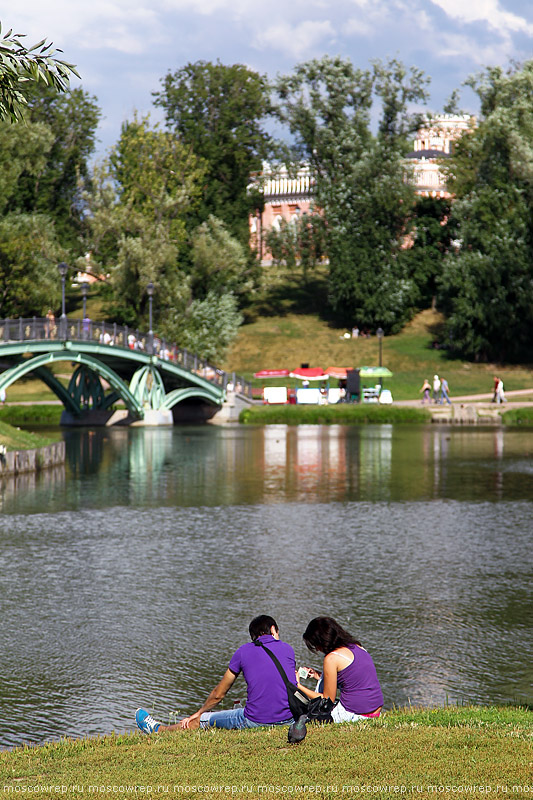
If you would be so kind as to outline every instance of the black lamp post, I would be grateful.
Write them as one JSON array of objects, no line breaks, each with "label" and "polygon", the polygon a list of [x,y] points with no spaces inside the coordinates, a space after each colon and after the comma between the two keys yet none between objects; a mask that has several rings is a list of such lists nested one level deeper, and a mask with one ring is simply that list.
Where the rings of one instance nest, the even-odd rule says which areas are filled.
[{"label": "black lamp post", "polygon": [[68,270],[68,265],[64,262],[60,262],[57,267],[61,278],[62,286],[62,310],[60,322],[60,338],[65,339],[66,337],[66,323],[65,300],[65,285],[66,277]]},{"label": "black lamp post", "polygon": [[376,331],[376,335],[378,339],[379,345],[379,365],[381,368],[382,364],[382,342],[384,334],[383,328],[379,327]]},{"label": "black lamp post", "polygon": [[147,291],[149,302],[149,333],[148,331],[149,340],[148,344],[149,348],[149,353],[153,355],[153,341],[152,318],[152,306],[153,300],[154,286],[151,281],[147,286]]},{"label": "black lamp post", "polygon": [[80,284],[81,292],[82,290],[83,302],[83,319],[87,318],[86,317],[86,308],[87,296],[89,287],[89,283],[85,281]]}]

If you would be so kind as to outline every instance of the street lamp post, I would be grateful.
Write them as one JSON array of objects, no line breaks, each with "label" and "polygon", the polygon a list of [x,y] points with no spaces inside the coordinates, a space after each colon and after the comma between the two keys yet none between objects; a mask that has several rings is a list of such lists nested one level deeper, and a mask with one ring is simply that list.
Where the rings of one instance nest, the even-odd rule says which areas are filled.
[{"label": "street lamp post", "polygon": [[65,285],[66,277],[68,270],[68,265],[64,262],[60,262],[57,267],[61,278],[62,286],[62,311],[60,321],[60,339],[66,339],[66,323],[67,321],[65,309]]},{"label": "street lamp post", "polygon": [[376,332],[376,335],[378,339],[379,345],[379,367],[383,366],[382,365],[382,342],[384,334],[383,328],[379,327]]},{"label": "street lamp post", "polygon": [[151,281],[147,286],[147,291],[149,302],[149,330],[148,335],[149,339],[148,344],[149,353],[153,355],[153,341],[152,318],[152,306],[153,300],[154,286]]},{"label": "street lamp post", "polygon": [[89,283],[85,281],[80,284],[81,292],[82,290],[83,304],[83,319],[87,318],[86,317],[86,307],[89,284]]}]

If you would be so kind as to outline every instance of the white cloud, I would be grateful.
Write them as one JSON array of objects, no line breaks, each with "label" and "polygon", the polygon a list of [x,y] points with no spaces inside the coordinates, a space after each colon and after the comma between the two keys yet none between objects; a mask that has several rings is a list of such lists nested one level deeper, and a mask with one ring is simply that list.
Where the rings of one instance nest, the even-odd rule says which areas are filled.
[{"label": "white cloud", "polygon": [[335,37],[335,32],[330,20],[319,21],[307,20],[295,25],[285,22],[280,22],[267,27],[255,36],[253,43],[258,49],[265,49],[269,48],[295,58],[311,55],[313,50],[320,44],[324,48],[326,41],[331,42]]},{"label": "white cloud", "polygon": [[439,56],[441,60],[460,59],[465,60],[465,56],[468,56],[468,60],[479,67],[496,64],[504,64],[513,56],[511,41],[506,37],[498,44],[492,42],[483,46],[475,38],[460,34],[450,33],[444,33],[437,36],[435,43]]},{"label": "white cloud", "polygon": [[448,16],[463,23],[471,23],[484,22],[492,29],[501,33],[522,32],[533,36],[533,24],[529,23],[525,18],[501,8],[498,0],[432,0],[430,1],[442,9]]},{"label": "white cloud", "polygon": [[371,36],[373,32],[373,26],[363,19],[352,17],[346,21],[344,28],[344,32],[349,35],[363,36],[366,37]]}]

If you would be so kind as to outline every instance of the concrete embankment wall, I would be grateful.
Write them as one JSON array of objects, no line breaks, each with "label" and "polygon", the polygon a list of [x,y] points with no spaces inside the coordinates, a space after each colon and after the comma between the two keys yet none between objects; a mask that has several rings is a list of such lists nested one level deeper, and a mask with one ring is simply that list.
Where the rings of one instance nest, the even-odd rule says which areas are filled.
[{"label": "concrete embankment wall", "polygon": [[65,463],[65,441],[60,441],[47,446],[35,449],[10,451],[0,456],[0,476],[5,475],[16,475],[24,473],[42,470]]}]

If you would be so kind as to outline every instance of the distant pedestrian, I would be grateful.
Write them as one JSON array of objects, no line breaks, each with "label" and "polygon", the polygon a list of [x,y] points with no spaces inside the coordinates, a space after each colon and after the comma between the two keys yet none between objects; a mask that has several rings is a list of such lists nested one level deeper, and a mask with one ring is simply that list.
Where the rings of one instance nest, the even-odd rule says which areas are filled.
[{"label": "distant pedestrian", "polygon": [[439,394],[441,386],[441,382],[439,376],[435,373],[433,380],[433,401],[436,405],[439,401]]},{"label": "distant pedestrian", "polygon": [[45,331],[45,338],[54,338],[56,329],[54,313],[50,308],[46,314]]},{"label": "distant pedestrian", "polygon": [[452,404],[449,395],[449,386],[447,381],[445,378],[441,378],[441,386],[440,401],[441,405],[445,399],[448,404]]},{"label": "distant pedestrian", "polygon": [[493,396],[492,400],[493,404],[497,402],[497,395],[498,385],[500,380],[498,376],[494,376]]},{"label": "distant pedestrian", "polygon": [[422,386],[419,391],[419,393],[423,393],[423,395],[421,403],[423,404],[427,402],[429,404],[430,400],[430,396],[431,386],[428,380],[425,379]]},{"label": "distant pedestrian", "polygon": [[2,406],[5,404],[6,400],[6,391],[3,387],[1,390],[0,388],[0,402]]},{"label": "distant pedestrian", "polygon": [[504,385],[502,380],[498,378],[498,383],[496,389],[496,400],[497,404],[506,402],[506,400],[504,392]]}]

